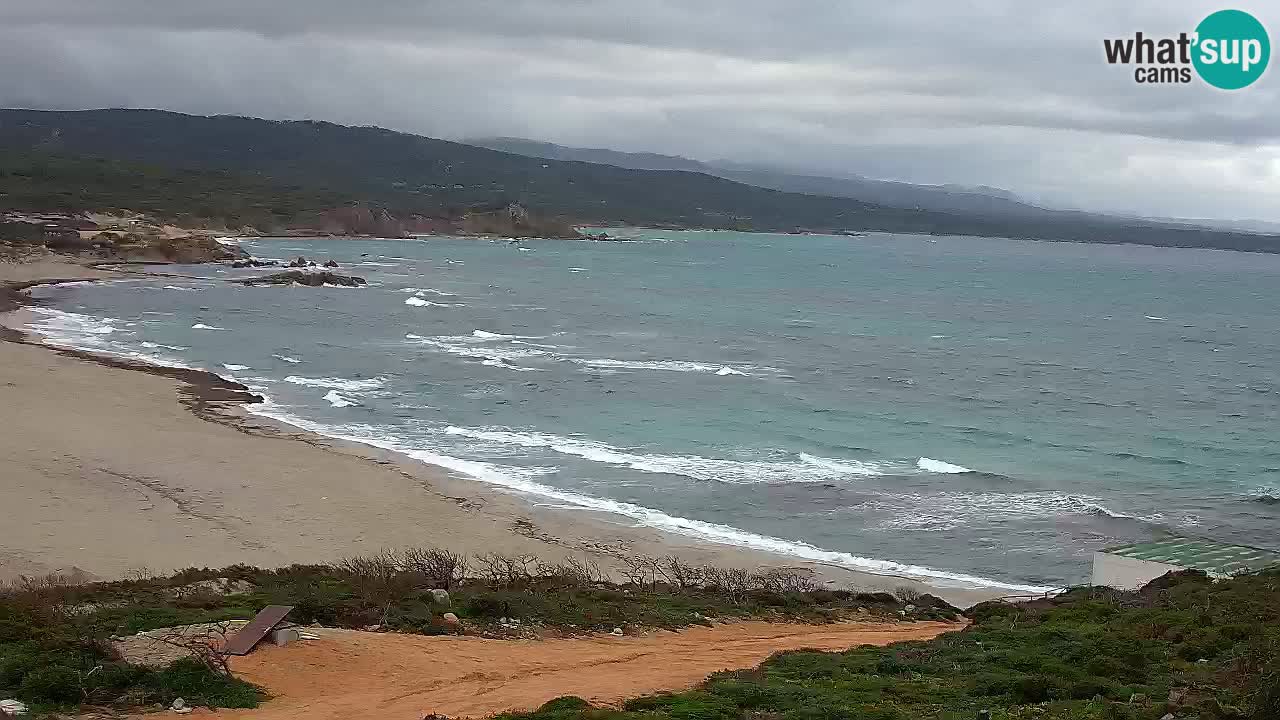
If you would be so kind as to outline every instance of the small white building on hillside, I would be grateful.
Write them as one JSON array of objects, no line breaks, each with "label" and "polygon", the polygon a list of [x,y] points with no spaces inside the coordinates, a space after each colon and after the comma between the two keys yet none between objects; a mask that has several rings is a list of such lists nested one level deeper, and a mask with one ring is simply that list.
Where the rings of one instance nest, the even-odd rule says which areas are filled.
[{"label": "small white building on hillside", "polygon": [[1220,579],[1243,573],[1254,572],[1272,567],[1280,567],[1280,552],[1247,546],[1227,544],[1195,539],[1177,537],[1159,541],[1125,545],[1094,552],[1092,584],[1126,590],[1136,589],[1168,572],[1191,569],[1204,571],[1211,577]]}]

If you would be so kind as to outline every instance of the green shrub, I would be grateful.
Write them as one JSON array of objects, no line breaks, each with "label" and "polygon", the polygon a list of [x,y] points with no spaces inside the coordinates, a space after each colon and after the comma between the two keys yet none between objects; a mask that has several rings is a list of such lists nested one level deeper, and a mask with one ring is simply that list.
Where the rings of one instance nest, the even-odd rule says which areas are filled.
[{"label": "green shrub", "polygon": [[574,713],[578,711],[589,709],[592,706],[587,701],[579,697],[573,696],[562,696],[546,702],[538,709],[539,713],[557,714],[566,713]]},{"label": "green shrub", "polygon": [[160,671],[152,673],[148,679],[150,686],[161,696],[168,700],[181,696],[190,705],[232,708],[255,708],[264,698],[262,691],[243,681],[214,672],[193,658],[185,658],[176,661]]},{"label": "green shrub", "polygon": [[80,686],[80,676],[75,669],[60,665],[42,665],[31,668],[24,673],[21,683],[17,687],[17,695],[32,702],[62,705],[80,701],[82,697]]}]

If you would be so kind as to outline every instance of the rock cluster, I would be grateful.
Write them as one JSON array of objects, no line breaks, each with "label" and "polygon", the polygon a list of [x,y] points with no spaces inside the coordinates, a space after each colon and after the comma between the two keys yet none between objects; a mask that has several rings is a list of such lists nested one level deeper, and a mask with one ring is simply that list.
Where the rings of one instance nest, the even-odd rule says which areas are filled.
[{"label": "rock cluster", "polygon": [[287,285],[296,284],[311,287],[333,286],[356,287],[365,285],[366,281],[362,277],[343,275],[329,271],[306,272],[299,270],[290,270],[256,278],[252,278],[240,281],[247,285]]}]

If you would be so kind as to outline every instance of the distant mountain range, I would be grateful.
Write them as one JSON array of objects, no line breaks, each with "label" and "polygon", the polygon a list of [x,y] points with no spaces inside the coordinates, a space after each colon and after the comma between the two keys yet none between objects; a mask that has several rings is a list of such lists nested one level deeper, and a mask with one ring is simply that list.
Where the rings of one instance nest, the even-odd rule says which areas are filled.
[{"label": "distant mountain range", "polygon": [[[151,110],[42,111],[0,109],[0,209],[21,204],[23,209],[151,202],[165,212],[226,219],[233,227],[242,216],[267,215],[288,226],[292,218],[334,210],[334,204],[372,208],[391,222],[410,217],[419,224],[433,218],[457,218],[517,203],[535,213],[581,224],[617,224],[787,232],[804,231],[841,232],[868,231],[1023,238],[1062,241],[1120,243],[1280,252],[1280,237],[1036,208],[996,191],[801,176],[749,168],[709,167],[696,162],[668,169],[670,158],[587,150],[596,159],[664,167],[629,168],[602,162],[532,156],[369,127],[350,127],[315,121],[284,122],[232,116],[203,117]],[[162,178],[185,184],[192,192],[175,191]]]},{"label": "distant mountain range", "polygon": [[513,137],[463,139],[468,144],[537,158],[605,164],[623,168],[653,170],[675,170],[702,173],[754,186],[794,193],[851,198],[895,208],[967,213],[1000,213],[1033,217],[1045,210],[1025,202],[1010,191],[986,186],[928,185],[870,179],[858,176],[832,177],[799,173],[771,167],[725,161],[704,162],[683,157],[651,153],[632,153],[605,149],[579,148]]}]

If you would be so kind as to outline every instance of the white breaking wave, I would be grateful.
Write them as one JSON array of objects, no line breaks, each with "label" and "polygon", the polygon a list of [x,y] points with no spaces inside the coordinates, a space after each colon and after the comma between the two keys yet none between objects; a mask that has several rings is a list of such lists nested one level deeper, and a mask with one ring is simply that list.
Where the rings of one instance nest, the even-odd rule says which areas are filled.
[{"label": "white breaking wave", "polygon": [[223,363],[224,368],[230,371],[241,371],[251,369],[249,366],[245,365],[237,364]]},{"label": "white breaking wave", "polygon": [[919,469],[928,472],[950,474],[969,473],[974,471],[968,468],[942,461],[931,459],[926,457],[922,457],[918,459],[916,464]]},{"label": "white breaking wave", "polygon": [[1144,318],[1149,320],[1158,321],[1164,321],[1168,318],[1157,316],[1149,315],[1145,315]]},{"label": "white breaking wave", "polygon": [[[1094,515],[1156,523],[1165,521],[1162,516],[1138,517],[1114,511],[1106,506],[1097,497],[1050,491],[1012,493],[955,491],[930,494],[902,493],[884,495],[882,499],[858,506],[860,512],[885,518],[881,525],[885,528],[940,531],[968,525],[999,524],[1011,519],[1031,519],[1052,518],[1068,515]],[[1186,518],[1182,521],[1192,524],[1199,522],[1194,518]]]},{"label": "white breaking wave", "polygon": [[453,355],[481,360],[484,365],[504,368],[519,371],[533,371],[539,369],[525,367],[515,364],[516,360],[550,357],[550,352],[526,346],[521,347],[497,346],[481,344],[472,336],[443,336],[432,338],[406,335],[407,339],[413,340],[419,344],[434,348]]},{"label": "white breaking wave", "polygon": [[184,351],[190,349],[183,346],[174,346],[145,341],[140,343],[142,347],[150,349],[157,348],[162,348],[174,351]]},{"label": "white breaking wave", "polygon": [[[752,374],[742,369],[716,364],[675,360],[628,360],[584,358],[571,357],[541,349],[559,350],[561,346],[524,342],[542,337],[505,334],[476,329],[468,336],[445,336],[425,337],[411,333],[406,333],[405,338],[455,355],[482,360],[481,364],[521,371],[528,371],[541,369],[518,366],[515,361],[528,358],[539,358],[545,361],[566,361],[601,371],[628,370],[650,370],[705,373],[723,376]],[[750,370],[773,370],[769,368],[746,367]],[[511,347],[518,344],[520,348]]]},{"label": "white breaking wave", "polygon": [[800,453],[798,456],[801,461],[808,464],[838,473],[844,474],[876,476],[885,474],[878,465],[847,460],[838,460],[816,456],[806,453]]},{"label": "white breaking wave", "polygon": [[199,291],[195,288],[182,287],[174,285],[164,285],[163,289],[193,292]]},{"label": "white breaking wave", "polygon": [[44,342],[50,345],[85,350],[104,355],[123,358],[157,366],[191,369],[189,365],[180,360],[166,357],[154,352],[154,348],[164,348],[174,350],[185,350],[186,348],[143,342],[139,345],[153,352],[144,352],[133,349],[123,342],[111,341],[108,336],[118,332],[122,335],[133,335],[133,331],[121,331],[110,324],[119,321],[113,318],[100,318],[41,307],[30,307],[31,312],[45,317],[29,324],[25,328],[42,336]]},{"label": "white breaking wave", "polygon": [[288,356],[276,354],[272,356],[287,363],[298,364],[303,362],[302,360]]},{"label": "white breaking wave", "polygon": [[476,338],[494,340],[530,339],[540,339],[535,336],[528,336],[510,335],[485,331],[477,329],[472,331],[472,336]]},{"label": "white breaking wave", "polygon": [[214,331],[218,331],[225,330],[225,328],[207,325],[202,323],[196,323],[191,326],[191,329],[205,330]]},{"label": "white breaking wave", "polygon": [[433,294],[438,296],[451,297],[455,297],[457,294],[430,288],[405,288],[398,290],[398,292],[418,295],[427,294]]},{"label": "white breaking wave", "polygon": [[541,371],[541,369],[517,365],[510,361],[498,358],[491,358],[480,361],[482,365],[494,367],[499,367],[519,372]]},{"label": "white breaking wave", "polygon": [[824,463],[811,456],[801,456],[800,462],[769,460],[736,460],[687,455],[644,454],[589,440],[536,432],[521,432],[503,428],[469,428],[449,426],[443,432],[450,435],[530,448],[543,448],[600,463],[622,466],[646,472],[683,476],[698,480],[738,484],[812,482],[831,481],[852,475],[871,476],[883,474],[874,465],[845,461],[841,464],[831,461]]},{"label": "white breaking wave", "polygon": [[422,307],[440,307],[444,308],[453,307],[462,307],[466,305],[459,303],[441,303],[428,300],[418,295],[414,295],[406,299],[404,304],[411,306]]},{"label": "white breaking wave", "polygon": [[571,362],[593,368],[643,370],[652,370],[684,372],[710,373],[720,375],[749,375],[749,373],[726,366],[691,361],[673,360],[632,360],[571,358]]},{"label": "white breaking wave", "polygon": [[322,398],[329,402],[332,407],[348,407],[358,405],[358,401],[345,397],[336,390],[331,390]]},{"label": "white breaking wave", "polygon": [[117,321],[111,318],[102,318],[40,307],[29,307],[31,312],[45,317],[27,325],[28,329],[44,337],[45,341],[52,344],[98,350],[107,346],[106,336],[121,330],[111,324]]},{"label": "white breaking wave", "polygon": [[361,380],[328,377],[316,378],[310,378],[290,375],[284,378],[285,382],[306,387],[323,388],[353,392],[375,390],[383,387],[385,383],[385,378],[376,378]]},{"label": "white breaking wave", "polygon": [[1006,583],[975,576],[823,549],[806,543],[763,535],[728,526],[675,516],[631,503],[601,498],[551,487],[535,480],[536,476],[556,472],[555,468],[512,467],[455,458],[428,450],[411,448],[371,427],[350,425],[334,428],[282,413],[269,402],[247,406],[250,412],[291,424],[306,430],[338,439],[356,442],[400,453],[417,460],[463,473],[476,480],[525,494],[556,501],[568,507],[603,512],[632,519],[639,525],[720,544],[756,549],[863,571],[913,577],[943,586],[1000,589],[1039,593],[1053,590],[1049,587]]}]

